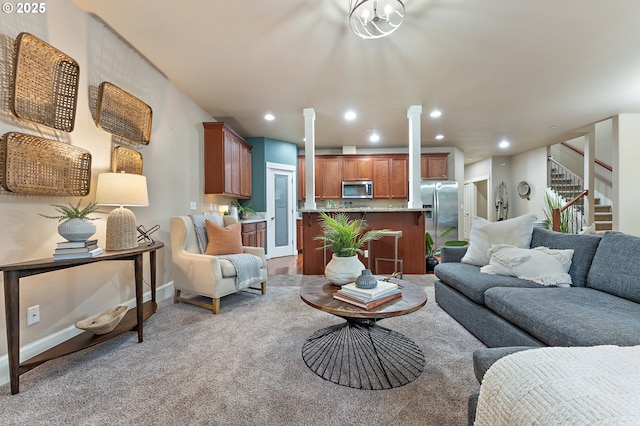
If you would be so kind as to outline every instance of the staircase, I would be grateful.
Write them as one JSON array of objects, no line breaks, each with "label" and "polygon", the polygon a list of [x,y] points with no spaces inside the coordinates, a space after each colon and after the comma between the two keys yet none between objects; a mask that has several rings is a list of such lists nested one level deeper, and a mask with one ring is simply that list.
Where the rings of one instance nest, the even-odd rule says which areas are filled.
[{"label": "staircase", "polygon": [[612,205],[600,205],[600,199],[596,198],[594,201],[594,220],[595,228],[596,232],[600,231],[601,232],[609,230],[612,230]]}]

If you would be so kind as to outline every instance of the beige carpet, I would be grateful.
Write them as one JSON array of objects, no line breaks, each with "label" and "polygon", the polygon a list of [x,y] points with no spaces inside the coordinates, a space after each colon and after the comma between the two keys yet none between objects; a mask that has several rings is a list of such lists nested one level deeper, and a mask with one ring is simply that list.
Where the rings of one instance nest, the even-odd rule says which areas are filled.
[{"label": "beige carpet", "polygon": [[433,276],[404,276],[408,280],[424,287],[430,297],[427,305],[419,311],[400,317],[383,320],[380,324],[412,338],[425,351],[426,369],[414,382],[391,390],[357,390],[328,382],[311,372],[302,360],[301,348],[306,338],[318,329],[343,320],[307,306],[299,299],[299,286],[314,276],[271,276],[267,295],[261,296],[256,292],[242,292],[222,299],[220,315],[215,316],[203,308],[163,300],[156,314],[145,322],[145,342],[138,344],[135,332],[127,333],[101,345],[45,364],[21,376],[21,392],[11,397],[8,384],[0,387],[0,425],[104,425],[111,424],[142,425],[372,425],[465,425],[467,396],[480,388],[473,375],[471,353],[483,345],[438,307],[433,298]]}]

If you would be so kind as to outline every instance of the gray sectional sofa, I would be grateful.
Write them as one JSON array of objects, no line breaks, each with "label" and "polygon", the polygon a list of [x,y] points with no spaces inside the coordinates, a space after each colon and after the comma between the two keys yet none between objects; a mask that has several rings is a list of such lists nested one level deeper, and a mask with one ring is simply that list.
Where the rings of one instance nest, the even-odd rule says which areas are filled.
[{"label": "gray sectional sofa", "polygon": [[[590,235],[562,234],[540,228],[533,228],[531,247],[545,246],[554,249],[574,249],[570,272],[572,283],[570,287],[545,286],[510,276],[490,275],[479,272],[481,267],[460,262],[467,248],[461,247],[443,247],[441,251],[441,264],[436,267],[435,297],[437,304],[490,348],[476,351],[474,355],[474,367],[479,381],[492,363],[503,356],[526,348],[550,346],[640,345],[640,238],[619,232],[606,232],[604,236]],[[473,423],[477,394],[471,396],[469,402],[469,422]]]}]

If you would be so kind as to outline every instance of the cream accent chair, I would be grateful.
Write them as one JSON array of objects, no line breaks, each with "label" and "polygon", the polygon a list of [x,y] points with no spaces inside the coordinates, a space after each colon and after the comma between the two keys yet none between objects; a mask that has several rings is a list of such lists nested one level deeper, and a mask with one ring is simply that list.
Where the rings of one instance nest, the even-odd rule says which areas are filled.
[{"label": "cream accent chair", "polygon": [[[220,298],[240,290],[235,287],[236,272],[235,267],[227,260],[213,256],[201,254],[192,220],[188,215],[170,218],[170,228],[174,285],[174,303],[185,302],[211,309],[214,314],[218,314],[220,309]],[[243,247],[243,248],[244,253],[253,254],[261,259],[261,273],[263,280],[260,288],[253,288],[261,291],[262,295],[266,294],[267,266],[264,249],[260,247]],[[183,291],[212,298],[211,304],[180,297]],[[223,216],[224,226],[237,222],[235,218],[228,216]]]}]

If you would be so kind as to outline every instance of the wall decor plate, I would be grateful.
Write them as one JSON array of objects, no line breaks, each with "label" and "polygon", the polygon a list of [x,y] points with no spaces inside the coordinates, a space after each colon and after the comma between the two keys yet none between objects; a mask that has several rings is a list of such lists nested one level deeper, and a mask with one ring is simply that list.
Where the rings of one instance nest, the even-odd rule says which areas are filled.
[{"label": "wall decor plate", "polygon": [[13,69],[13,76],[10,94],[10,109],[15,116],[70,133],[74,127],[79,81],[79,65],[74,59],[29,33],[23,32],[18,35],[15,42]]},{"label": "wall decor plate", "polygon": [[119,146],[113,149],[111,159],[111,172],[123,172],[133,174],[142,174],[142,167],[143,163],[142,158],[142,154],[137,151],[121,146]]},{"label": "wall decor plate", "polygon": [[96,125],[110,133],[141,144],[148,144],[150,140],[151,127],[152,123],[152,112],[151,107],[139,99],[124,90],[113,84],[108,82],[102,82],[99,87],[96,111]]},{"label": "wall decor plate", "polygon": [[10,132],[3,135],[0,139],[0,184],[5,190],[16,193],[39,195],[70,196],[85,196],[90,192],[91,169],[91,155],[88,150],[63,143],[34,136],[15,132]]}]

